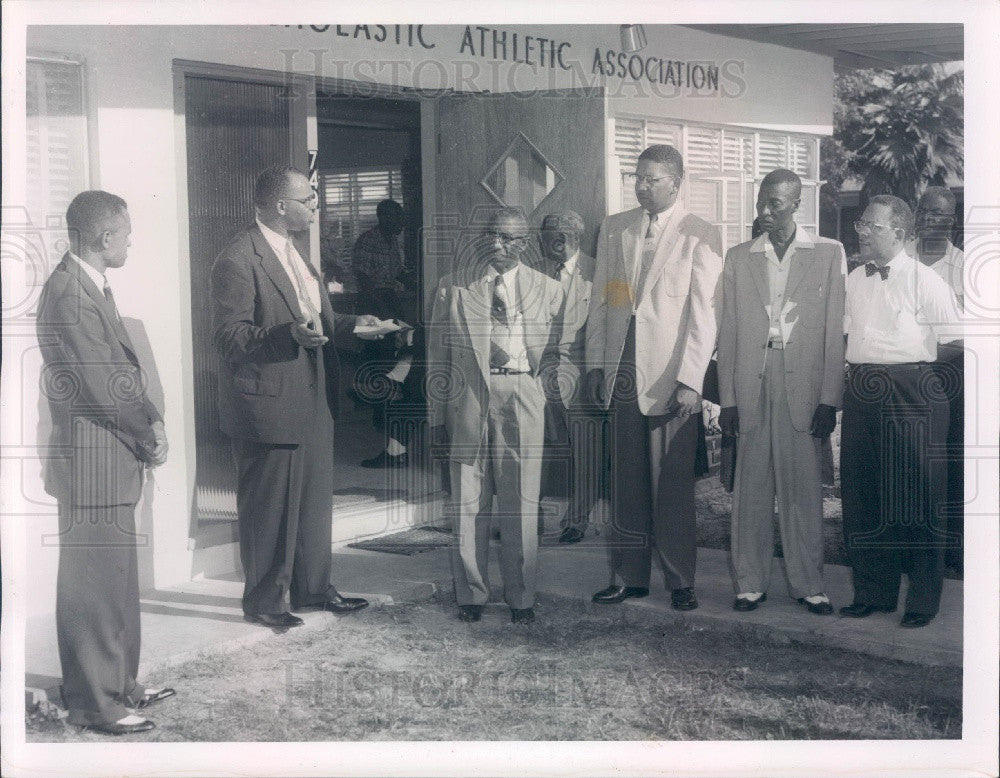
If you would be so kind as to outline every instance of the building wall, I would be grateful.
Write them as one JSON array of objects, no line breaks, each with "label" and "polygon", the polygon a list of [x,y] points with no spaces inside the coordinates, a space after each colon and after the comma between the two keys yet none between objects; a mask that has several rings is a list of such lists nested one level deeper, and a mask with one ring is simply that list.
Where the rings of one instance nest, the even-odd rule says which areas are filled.
[{"label": "building wall", "polygon": [[[619,49],[618,25],[506,27],[496,30],[508,47],[493,54],[493,28],[426,26],[412,39],[404,26],[398,42],[393,28],[378,42],[353,27],[318,29],[291,27],[149,27],[108,25],[96,27],[37,26],[27,29],[27,52],[78,57],[85,63],[86,103],[91,131],[90,185],[120,194],[129,202],[133,231],[129,262],[111,276],[122,315],[144,329],[150,359],[154,357],[171,449],[169,462],[155,472],[138,511],[140,530],[150,533],[141,561],[145,583],[162,586],[188,579],[191,568],[188,528],[194,490],[194,441],[183,118],[175,114],[175,86],[172,64],[177,59],[419,88],[430,98],[444,89],[508,92],[606,84],[609,117],[621,112],[827,133],[831,124],[832,64],[828,58],[766,45],[728,39],[680,27],[646,27],[649,44],[642,56],[689,62],[713,61],[719,68],[719,90],[707,93],[613,75],[595,75],[595,56]],[[30,593],[29,612],[44,616],[53,612],[57,549],[43,538],[55,530],[55,509],[42,492],[36,463],[5,471],[5,492],[9,485],[34,515],[27,530],[28,568],[39,585]],[[37,396],[37,353],[29,337],[16,342],[5,335],[5,364],[24,364],[16,400],[24,410],[22,445],[30,449]],[[425,223],[435,200],[433,99],[425,99],[421,110]],[[534,38],[533,66],[515,60],[513,46],[517,34],[522,61],[527,36]],[[550,66],[554,45],[561,46],[564,62]],[[4,505],[5,512],[17,513],[20,505]],[[542,46],[549,55],[544,65],[539,59]],[[374,38],[382,34],[374,26],[366,31]]]}]

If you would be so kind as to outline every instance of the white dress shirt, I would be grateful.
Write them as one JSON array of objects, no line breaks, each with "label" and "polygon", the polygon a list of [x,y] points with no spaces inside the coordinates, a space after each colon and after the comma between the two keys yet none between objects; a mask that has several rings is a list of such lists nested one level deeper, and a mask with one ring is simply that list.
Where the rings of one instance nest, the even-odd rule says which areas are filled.
[{"label": "white dress shirt", "polygon": [[[964,265],[964,252],[948,241],[946,250],[943,256],[929,266],[933,270],[947,283],[956,297],[959,307],[964,309],[964,283],[963,279]],[[911,241],[907,246],[907,253],[917,259],[915,241]]]},{"label": "white dress shirt", "polygon": [[[498,289],[507,311],[508,322],[505,327],[494,320],[491,337],[510,357],[504,367],[514,371],[530,371],[525,336],[525,324],[523,315],[517,303],[517,277],[520,266],[519,261],[513,268],[503,273],[503,282]],[[487,277],[489,292],[492,297],[495,280],[500,273],[491,265],[487,271]]]},{"label": "white dress shirt", "polygon": [[793,240],[780,261],[777,256],[776,250],[768,234],[764,233],[757,238],[757,242],[750,251],[758,251],[763,249],[765,255],[769,289],[769,304],[765,307],[770,320],[769,339],[779,340],[783,343],[791,343],[792,333],[796,321],[787,319],[788,311],[784,311],[784,298],[791,262],[797,248],[812,248],[815,244],[809,235],[796,224]]},{"label": "white dress shirt", "polygon": [[67,252],[67,255],[73,259],[76,263],[80,265],[89,277],[103,294],[105,286],[110,286],[107,281],[106,275],[97,270],[88,263],[84,261],[72,252]]},{"label": "white dress shirt", "polygon": [[935,271],[909,256],[904,249],[886,264],[890,273],[885,281],[878,272],[868,277],[864,264],[852,271],[847,279],[845,317],[845,332],[848,336],[846,358],[851,363],[895,364],[913,362],[931,362],[935,360],[937,343],[952,340],[957,324],[956,310],[950,288]]},{"label": "white dress shirt", "polygon": [[[268,227],[258,219],[257,224],[266,240],[275,253],[297,295],[300,309],[303,315],[309,319],[309,305],[317,312],[321,311],[320,287],[309,267],[298,252],[290,238],[281,235]],[[296,270],[303,280],[305,289],[301,289],[296,279]],[[289,262],[294,262],[298,265],[294,271]],[[317,331],[319,331],[319,322],[317,321]]]}]

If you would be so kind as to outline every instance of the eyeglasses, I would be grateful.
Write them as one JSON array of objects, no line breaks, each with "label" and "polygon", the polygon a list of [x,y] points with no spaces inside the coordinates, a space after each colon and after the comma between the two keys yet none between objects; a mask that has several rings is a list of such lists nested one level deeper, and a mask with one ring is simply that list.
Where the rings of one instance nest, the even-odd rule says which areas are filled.
[{"label": "eyeglasses", "polygon": [[625,173],[624,176],[626,181],[635,184],[647,184],[651,186],[665,180],[674,178],[674,176],[665,176],[655,177],[647,175],[639,175],[635,173]]},{"label": "eyeglasses", "polygon": [[870,233],[881,234],[894,228],[889,225],[883,225],[870,222],[863,220],[854,221],[854,229],[859,234],[872,234]]},{"label": "eyeglasses", "polygon": [[525,245],[528,239],[528,236],[512,236],[505,233],[494,231],[489,231],[485,233],[486,238],[490,240],[499,241],[503,246],[512,245],[516,246]]},{"label": "eyeglasses", "polygon": [[294,201],[299,203],[308,208],[315,208],[318,204],[318,196],[316,193],[312,193],[311,195],[305,198],[300,198],[284,197],[279,199],[286,201]]}]

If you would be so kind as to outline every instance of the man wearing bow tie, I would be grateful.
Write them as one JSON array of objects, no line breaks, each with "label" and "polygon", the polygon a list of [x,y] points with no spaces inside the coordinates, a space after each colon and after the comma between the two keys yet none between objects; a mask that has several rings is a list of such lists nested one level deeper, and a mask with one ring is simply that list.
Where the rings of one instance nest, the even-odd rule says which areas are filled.
[{"label": "man wearing bow tie", "polygon": [[721,240],[717,229],[677,204],[684,169],[681,154],[669,145],[653,145],[641,152],[633,178],[639,208],[607,216],[600,230],[594,283],[586,329],[587,388],[594,403],[609,411],[612,515],[607,540],[611,585],[593,595],[593,602],[610,604],[648,595],[654,547],[675,609],[688,611],[698,606],[693,587],[696,563],[696,523],[694,493],[694,466],[704,377],[715,348],[721,309]]},{"label": "man wearing bow tie", "polygon": [[896,610],[902,573],[910,579],[901,626],[911,628],[926,626],[938,612],[947,539],[945,520],[936,510],[945,497],[947,468],[945,445],[949,421],[949,389],[934,366],[938,343],[953,339],[957,310],[948,286],[935,271],[907,254],[904,243],[913,231],[914,219],[908,204],[890,194],[874,196],[856,226],[864,265],[854,269],[847,280],[845,322],[848,375],[842,421],[841,471],[844,539],[853,570],[854,602],[840,610],[843,615],[856,618]]},{"label": "man wearing bow tie", "polygon": [[286,595],[293,610],[318,607],[341,615],[367,606],[365,599],[341,596],[331,583],[331,537],[333,477],[333,438],[339,388],[339,366],[333,338],[335,331],[378,322],[373,316],[354,317],[334,313],[315,269],[303,257],[293,239],[308,229],[316,214],[317,198],[304,174],[292,167],[275,167],[261,173],[254,188],[256,223],[236,235],[215,261],[212,272],[214,342],[220,354],[219,405],[222,431],[231,437],[237,472],[237,503],[240,549],[245,582],[242,604],[246,619],[281,631],[304,623],[288,611]]},{"label": "man wearing bow tie", "polygon": [[470,258],[441,279],[435,297],[428,339],[428,390],[433,442],[448,460],[455,517],[452,572],[460,620],[470,622],[478,621],[489,598],[488,558],[493,500],[500,531],[500,567],[504,597],[514,623],[534,622],[537,527],[546,397],[557,399],[559,363],[568,358],[569,344],[561,323],[563,291],[558,282],[521,262],[531,240],[525,219],[518,209],[504,208],[491,219]]},{"label": "man wearing bow tie", "polygon": [[71,722],[112,736],[152,730],[153,722],[134,712],[175,694],[171,688],[146,689],[136,682],[140,651],[140,612],[134,511],[141,494],[144,468],[165,463],[168,447],[161,415],[144,392],[146,383],[134,347],[119,314],[105,271],[125,265],[132,227],[124,199],[104,191],[86,191],[76,196],[65,213],[71,247],[44,285],[38,309],[38,335],[45,366],[41,383],[51,411],[52,429],[49,445],[54,457],[46,462],[45,487],[59,501],[60,547],[56,611],[57,634],[63,677],[62,694]]}]

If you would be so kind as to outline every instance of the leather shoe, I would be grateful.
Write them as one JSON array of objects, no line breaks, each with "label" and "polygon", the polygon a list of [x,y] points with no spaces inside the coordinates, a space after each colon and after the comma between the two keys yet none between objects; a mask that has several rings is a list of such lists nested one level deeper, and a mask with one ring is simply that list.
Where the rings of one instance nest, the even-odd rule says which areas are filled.
[{"label": "leather shoe", "polygon": [[389,468],[404,468],[408,466],[408,453],[396,455],[390,455],[387,451],[383,450],[379,454],[372,458],[361,461],[361,467],[370,469]]},{"label": "leather shoe", "polygon": [[749,612],[757,609],[758,606],[768,598],[765,592],[759,598],[755,600],[745,597],[738,596],[734,599],[733,606],[733,610],[741,612]]},{"label": "leather shoe", "polygon": [[85,730],[98,732],[105,734],[118,736],[146,732],[155,728],[155,723],[147,719],[142,719],[141,722],[125,724],[118,722],[103,724],[91,724],[84,727]]},{"label": "leather shoe", "polygon": [[864,618],[876,612],[891,613],[895,611],[896,607],[887,607],[871,605],[863,603],[855,602],[848,606],[841,607],[839,613],[843,616],[854,618]]},{"label": "leather shoe", "polygon": [[148,691],[136,702],[136,709],[138,710],[146,708],[155,703],[173,696],[177,693],[173,688],[162,688],[154,692]]},{"label": "leather shoe", "polygon": [[345,597],[336,592],[323,603],[317,606],[320,609],[331,612],[335,614],[346,614],[360,610],[368,606],[369,602],[365,598],[349,597]]},{"label": "leather shoe", "polygon": [[267,627],[285,629],[302,625],[304,623],[302,619],[288,612],[276,614],[247,614],[245,617],[249,622],[261,624]]},{"label": "leather shoe", "polygon": [[535,616],[533,608],[519,609],[511,608],[511,621],[515,623],[531,623],[535,621]]},{"label": "leather shoe", "polygon": [[804,598],[798,598],[798,602],[803,605],[812,613],[818,615],[829,615],[833,613],[833,608],[829,601],[822,601],[814,603]]},{"label": "leather shoe", "polygon": [[918,628],[926,626],[933,620],[934,616],[929,614],[924,614],[916,612],[905,612],[900,624],[901,627],[908,628]]},{"label": "leather shoe", "polygon": [[580,542],[584,537],[584,532],[575,527],[565,527],[562,531],[558,539],[558,543],[570,544]]},{"label": "leather shoe", "polygon": [[459,620],[465,622],[478,622],[481,618],[483,610],[483,605],[459,605]]},{"label": "leather shoe", "polygon": [[640,598],[648,596],[650,590],[645,587],[629,587],[616,585],[612,584],[605,589],[595,593],[592,597],[592,602],[603,604],[615,604],[623,602],[626,598]]},{"label": "leather shoe", "polygon": [[678,610],[685,611],[696,609],[698,607],[698,603],[691,586],[672,590],[671,597],[671,603],[673,608]]}]

